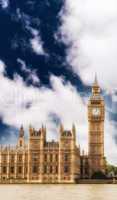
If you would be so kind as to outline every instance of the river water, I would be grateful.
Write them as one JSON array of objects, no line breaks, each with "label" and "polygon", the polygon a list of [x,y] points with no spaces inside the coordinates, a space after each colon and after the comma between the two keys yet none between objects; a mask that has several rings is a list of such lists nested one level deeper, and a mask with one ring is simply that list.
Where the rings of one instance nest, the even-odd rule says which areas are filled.
[{"label": "river water", "polygon": [[104,184],[96,185],[97,184],[91,185],[85,184],[79,185],[81,184],[77,185],[0,185],[0,200],[117,200],[117,185],[107,184],[109,185]]}]

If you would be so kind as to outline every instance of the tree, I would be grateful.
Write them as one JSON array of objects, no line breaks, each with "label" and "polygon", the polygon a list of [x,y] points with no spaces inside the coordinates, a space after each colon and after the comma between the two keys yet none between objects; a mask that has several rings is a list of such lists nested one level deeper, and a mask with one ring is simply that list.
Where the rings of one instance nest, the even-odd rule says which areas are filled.
[{"label": "tree", "polygon": [[94,179],[106,179],[107,178],[105,174],[103,173],[104,172],[98,171],[94,173],[91,178]]}]

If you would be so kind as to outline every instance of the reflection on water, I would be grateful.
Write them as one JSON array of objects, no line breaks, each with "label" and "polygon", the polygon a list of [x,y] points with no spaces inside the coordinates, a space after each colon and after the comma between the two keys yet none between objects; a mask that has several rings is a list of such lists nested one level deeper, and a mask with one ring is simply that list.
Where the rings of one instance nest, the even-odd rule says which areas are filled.
[{"label": "reflection on water", "polygon": [[87,185],[0,185],[0,200],[117,200],[117,185],[101,185],[103,184],[97,185],[91,185],[85,184]]}]

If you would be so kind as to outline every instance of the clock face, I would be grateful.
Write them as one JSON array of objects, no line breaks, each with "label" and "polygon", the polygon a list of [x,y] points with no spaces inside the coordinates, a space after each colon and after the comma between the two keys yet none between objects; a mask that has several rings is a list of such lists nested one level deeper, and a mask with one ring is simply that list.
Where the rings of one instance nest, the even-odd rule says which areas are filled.
[{"label": "clock face", "polygon": [[95,117],[100,116],[100,108],[96,108],[98,107],[94,108],[93,107],[92,112],[93,116],[97,116]]}]

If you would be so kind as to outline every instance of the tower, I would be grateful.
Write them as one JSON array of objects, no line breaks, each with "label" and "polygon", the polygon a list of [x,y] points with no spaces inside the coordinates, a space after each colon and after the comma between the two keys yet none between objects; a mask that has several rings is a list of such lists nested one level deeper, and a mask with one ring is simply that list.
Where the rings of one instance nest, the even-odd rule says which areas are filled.
[{"label": "tower", "polygon": [[19,147],[24,147],[25,143],[24,134],[24,129],[22,125],[19,132],[18,146]]},{"label": "tower", "polygon": [[93,85],[92,88],[92,94],[89,100],[88,105],[88,115],[89,133],[89,159],[90,177],[96,172],[100,172],[105,173],[105,169],[104,152],[104,125],[105,111],[105,107],[104,100],[101,95],[101,91],[99,86],[98,83],[97,78],[95,75],[95,80]]},{"label": "tower", "polygon": [[34,182],[38,180],[38,183],[40,180],[40,182],[42,181],[43,167],[43,154],[44,146],[46,138],[46,130],[42,125],[42,128],[37,131],[33,128],[30,125],[29,129],[29,133],[28,150],[28,182],[32,181]]},{"label": "tower", "polygon": [[76,146],[76,130],[75,125],[72,126],[72,130],[64,130],[64,128],[62,124],[60,127],[60,133],[59,150],[59,182],[65,183],[68,182],[74,183],[79,177],[80,171],[80,155],[79,150]]}]

